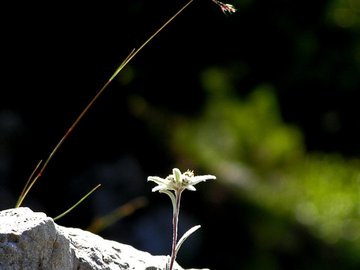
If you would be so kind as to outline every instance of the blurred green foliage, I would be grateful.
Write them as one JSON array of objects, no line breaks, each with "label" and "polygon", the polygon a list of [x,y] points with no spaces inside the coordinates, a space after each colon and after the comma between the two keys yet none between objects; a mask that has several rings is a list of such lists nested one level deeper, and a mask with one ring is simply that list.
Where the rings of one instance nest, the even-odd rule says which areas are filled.
[{"label": "blurred green foliage", "polygon": [[182,148],[185,142],[187,147],[195,154],[201,163],[213,166],[219,163],[219,160],[228,161],[240,160],[256,166],[259,170],[265,170],[293,162],[302,156],[303,148],[301,135],[300,131],[293,127],[284,125],[281,121],[275,96],[269,85],[260,86],[249,94],[246,100],[239,100],[234,95],[227,93],[231,87],[227,87],[230,82],[226,80],[227,72],[213,69],[204,72],[204,86],[210,85],[210,96],[202,118],[194,121],[185,121],[174,133],[176,143]]},{"label": "blurred green foliage", "polygon": [[328,10],[329,19],[338,26],[346,28],[350,28],[354,30],[358,30],[360,26],[360,16],[359,18],[360,10],[360,2],[357,0],[335,0],[331,2],[330,3],[330,7]]},{"label": "blurred green foliage", "polygon": [[[315,112],[323,110],[323,128],[327,131],[319,134],[330,136],[340,131],[348,117],[346,113],[336,111],[321,104],[322,100],[327,103],[332,94],[330,85],[336,85],[337,92],[353,92],[358,82],[358,71],[360,67],[360,39],[358,33],[360,29],[360,2],[356,0],[336,0],[327,2],[322,14],[323,18],[310,27],[305,14],[297,18],[298,25],[285,16],[281,17],[277,26],[291,38],[291,61],[287,63],[279,82],[275,79],[257,79],[257,86],[250,89],[238,89],[249,86],[240,82],[255,70],[244,59],[225,65],[204,67],[200,75],[201,87],[207,95],[198,115],[176,115],[168,111],[146,110],[146,103],[140,102],[152,129],[156,128],[174,151],[174,155],[183,167],[198,168],[217,176],[218,182],[227,187],[241,202],[245,201],[267,216],[259,222],[250,213],[244,222],[251,226],[251,236],[258,247],[253,260],[249,259],[246,269],[281,269],[275,255],[266,251],[280,246],[285,249],[296,250],[300,245],[302,234],[295,231],[298,226],[310,234],[315,240],[310,251],[298,250],[293,252],[301,259],[305,252],[321,257],[322,245],[332,250],[337,255],[322,264],[320,258],[315,259],[309,264],[315,269],[338,269],[340,264],[344,269],[358,269],[360,261],[360,160],[343,156],[334,151],[326,153],[308,151],[303,129],[284,121],[282,113],[294,111],[298,118],[311,122],[316,118]],[[256,1],[238,1],[249,9]],[[328,44],[332,35],[338,36],[338,44]],[[253,56],[261,58],[262,53],[255,50]],[[333,264],[335,257],[341,261],[338,265]],[[293,102],[286,105],[287,98]],[[343,105],[346,112],[350,106]],[[302,98],[296,105],[296,98]],[[341,103],[338,97],[334,102]],[[264,48],[255,43],[255,47]]]},{"label": "blurred green foliage", "polygon": [[[345,245],[351,254],[357,254],[360,249],[360,173],[359,160],[347,160],[338,155],[333,154],[305,153],[301,132],[297,128],[284,123],[279,113],[276,97],[270,85],[261,85],[245,98],[237,98],[229,92],[231,88],[227,70],[211,68],[203,73],[203,85],[210,92],[210,97],[204,109],[204,113],[195,120],[180,121],[173,133],[173,143],[179,156],[191,158],[190,163],[199,164],[218,177],[219,181],[234,188],[234,192],[247,197],[257,205],[300,223],[312,232],[314,236],[331,245],[338,244]],[[356,255],[352,259],[360,262],[360,258]],[[277,237],[282,237],[281,232]]]}]

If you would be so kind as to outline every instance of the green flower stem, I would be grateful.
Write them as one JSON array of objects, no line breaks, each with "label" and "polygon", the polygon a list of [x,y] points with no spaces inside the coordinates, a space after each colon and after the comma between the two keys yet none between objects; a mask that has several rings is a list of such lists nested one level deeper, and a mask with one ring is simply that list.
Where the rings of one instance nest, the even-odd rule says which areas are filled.
[{"label": "green flower stem", "polygon": [[176,202],[173,213],[173,229],[172,248],[171,257],[170,261],[170,265],[169,270],[172,270],[176,257],[177,254],[176,249],[178,233],[178,222],[179,218],[180,206],[181,195],[183,190],[179,190],[175,191]]}]

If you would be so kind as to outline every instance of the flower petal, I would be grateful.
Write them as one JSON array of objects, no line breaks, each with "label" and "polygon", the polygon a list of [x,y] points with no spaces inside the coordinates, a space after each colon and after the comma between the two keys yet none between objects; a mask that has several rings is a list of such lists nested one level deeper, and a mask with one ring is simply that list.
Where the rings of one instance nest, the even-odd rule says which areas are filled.
[{"label": "flower petal", "polygon": [[196,191],[196,188],[192,185],[187,185],[186,188],[187,189],[191,191]]},{"label": "flower petal", "polygon": [[163,190],[167,190],[167,186],[165,185],[157,185],[159,186],[155,186],[152,190],[152,192],[160,191]]},{"label": "flower petal", "polygon": [[168,182],[167,179],[162,178],[157,176],[149,176],[147,179],[147,181],[152,181],[158,184],[166,184]]},{"label": "flower petal", "polygon": [[196,176],[192,177],[190,183],[188,184],[193,185],[195,185],[199,183],[200,182],[204,182],[208,180],[216,179],[216,177],[212,175],[204,175],[200,176]]},{"label": "flower petal", "polygon": [[173,170],[173,174],[176,182],[179,183],[183,182],[182,181],[182,176],[181,172],[178,168],[174,168]]}]

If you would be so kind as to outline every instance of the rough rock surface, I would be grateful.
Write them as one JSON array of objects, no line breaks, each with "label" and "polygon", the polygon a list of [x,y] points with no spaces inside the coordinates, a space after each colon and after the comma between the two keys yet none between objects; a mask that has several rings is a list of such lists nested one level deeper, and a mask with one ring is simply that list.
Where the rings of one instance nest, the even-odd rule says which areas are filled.
[{"label": "rough rock surface", "polygon": [[[131,246],[113,241],[107,240],[97,235],[80,229],[64,227],[56,224],[51,218],[40,212],[35,212],[25,207],[10,209],[0,212],[0,270],[34,270],[38,269],[53,270],[82,270],[105,269],[129,270],[133,269],[144,270],[164,270],[167,258],[166,256],[154,256],[149,253],[138,250]],[[175,270],[184,270],[178,265],[176,265]]]}]

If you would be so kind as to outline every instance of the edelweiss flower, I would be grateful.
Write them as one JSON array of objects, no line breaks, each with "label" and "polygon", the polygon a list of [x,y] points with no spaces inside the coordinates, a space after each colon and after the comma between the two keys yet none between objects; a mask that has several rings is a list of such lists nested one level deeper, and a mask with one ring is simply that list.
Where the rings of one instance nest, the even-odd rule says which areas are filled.
[{"label": "edelweiss flower", "polygon": [[228,14],[226,13],[232,14],[230,13],[235,13],[236,11],[235,7],[233,5],[224,3],[217,0],[211,0],[220,7],[223,13]]},{"label": "edelweiss flower", "polygon": [[156,176],[149,176],[147,181],[152,181],[159,185],[152,189],[153,192],[158,191],[162,192],[168,190],[176,191],[177,192],[181,192],[186,189],[193,191],[197,190],[193,187],[198,183],[208,181],[206,180],[216,179],[216,177],[212,175],[208,175],[194,176],[193,172],[188,170],[182,174],[180,170],[176,168],[173,169],[173,174],[171,174],[165,178],[163,178]]},{"label": "edelweiss flower", "polygon": [[154,181],[157,185],[152,190],[153,192],[158,191],[161,193],[167,194],[170,198],[172,203],[173,209],[173,217],[172,221],[173,227],[173,238],[171,255],[165,269],[173,270],[174,263],[179,249],[184,241],[195,231],[200,228],[200,225],[195,226],[190,229],[177,241],[178,231],[178,221],[179,217],[181,194],[186,189],[193,191],[197,190],[193,187],[200,182],[207,181],[207,180],[216,179],[216,176],[210,175],[194,176],[193,172],[189,170],[182,174],[178,168],[174,168],[171,174],[165,178],[163,178],[156,176],[149,176],[147,181]]}]

